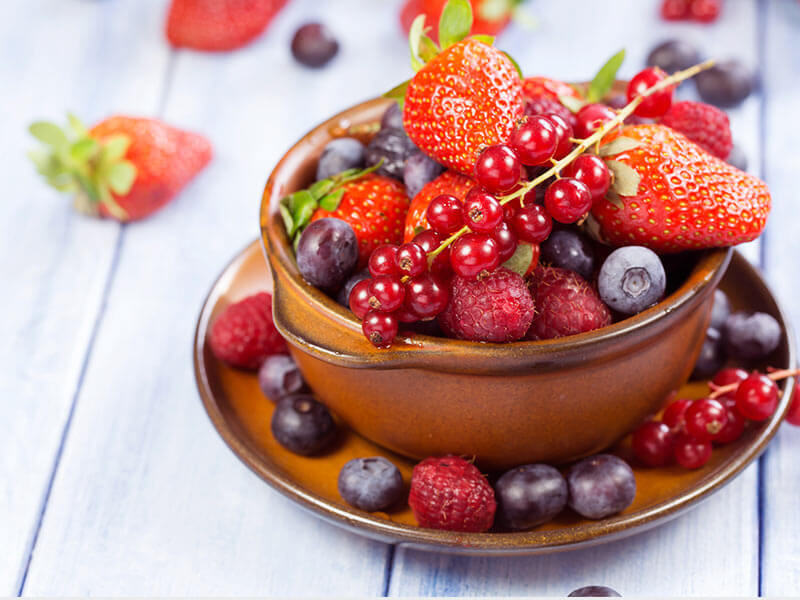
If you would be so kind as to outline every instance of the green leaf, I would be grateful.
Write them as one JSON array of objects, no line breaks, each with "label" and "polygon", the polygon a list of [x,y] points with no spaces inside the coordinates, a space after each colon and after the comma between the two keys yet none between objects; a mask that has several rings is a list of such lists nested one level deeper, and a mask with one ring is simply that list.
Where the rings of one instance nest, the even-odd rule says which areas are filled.
[{"label": "green leaf", "polygon": [[469,0],[448,0],[442,12],[439,23],[439,42],[444,49],[462,40],[469,35],[473,21],[472,8]]},{"label": "green leaf", "polygon": [[294,231],[290,234],[293,235],[299,229],[305,226],[309,221],[314,212],[318,206],[316,201],[308,190],[301,190],[290,195],[288,207],[292,215],[294,226]]},{"label": "green leaf", "polygon": [[335,211],[338,207],[341,200],[344,194],[344,190],[340,188],[332,192],[321,198],[319,202],[319,206],[323,209],[330,212]]},{"label": "green leaf", "polygon": [[75,136],[80,138],[88,136],[88,130],[82,122],[77,116],[72,113],[68,113],[67,116],[69,125],[71,129]]},{"label": "green leaf", "polygon": [[517,3],[512,12],[512,20],[519,28],[529,31],[534,31],[538,29],[540,25],[539,19],[518,2]]},{"label": "green leaf", "polygon": [[33,122],[29,127],[29,132],[37,139],[43,143],[52,147],[57,151],[66,150],[69,145],[69,140],[63,131],[56,125],[52,123],[44,121]]},{"label": "green leaf", "polygon": [[425,15],[420,13],[414,20],[409,31],[409,46],[410,50],[412,67],[415,72],[420,70],[425,63],[419,58],[421,38],[425,33]]},{"label": "green leaf", "polygon": [[336,184],[332,178],[325,179],[322,179],[317,181],[308,188],[309,193],[317,200],[330,193],[334,188]]},{"label": "green leaf", "polygon": [[605,160],[606,164],[613,175],[613,181],[611,187],[612,190],[621,196],[633,196],[637,195],[641,176],[631,167],[623,162],[612,160]]},{"label": "green leaf", "polygon": [[51,153],[41,149],[37,149],[26,152],[28,157],[33,163],[38,173],[47,177],[55,177],[60,171],[57,161],[55,161]]},{"label": "green leaf", "polygon": [[285,228],[287,232],[287,235],[291,236],[294,228],[294,222],[291,214],[287,206],[282,201],[279,205],[279,211],[284,223]]},{"label": "green leaf", "polygon": [[487,45],[491,46],[494,44],[495,38],[494,36],[483,34],[476,34],[469,37],[481,42]]},{"label": "green leaf", "polygon": [[406,93],[410,80],[408,80],[396,86],[382,95],[384,97],[393,99],[397,101],[401,109],[403,108]]},{"label": "green leaf", "polygon": [[90,138],[83,138],[72,144],[70,148],[70,156],[76,163],[85,163],[95,155],[99,148],[99,144],[94,140]]},{"label": "green leaf", "polygon": [[577,113],[586,103],[585,101],[577,97],[564,95],[560,95],[558,98],[559,102],[566,107],[573,113]]},{"label": "green leaf", "polygon": [[524,77],[520,66],[516,60],[507,52],[506,51],[502,51],[503,54],[508,58],[515,68],[520,78]]},{"label": "green leaf", "polygon": [[119,196],[123,196],[129,193],[135,181],[137,174],[137,170],[133,163],[129,161],[122,161],[112,165],[108,171],[107,176],[107,182],[112,191]]},{"label": "green leaf", "polygon": [[641,142],[631,138],[623,136],[619,136],[612,141],[601,146],[598,153],[600,157],[604,157],[616,155],[636,148],[642,145]]},{"label": "green leaf", "polygon": [[108,139],[104,140],[103,151],[103,158],[109,161],[114,162],[123,158],[126,154],[131,142],[130,138],[123,134],[119,134],[108,137]]},{"label": "green leaf", "polygon": [[440,49],[432,39],[426,35],[422,35],[420,39],[419,50],[419,58],[423,63],[427,63],[437,55],[440,53]]},{"label": "green leaf", "polygon": [[587,101],[591,103],[600,101],[609,93],[616,79],[616,75],[624,60],[626,51],[622,49],[608,60],[599,70],[591,82],[587,94]]},{"label": "green leaf", "polygon": [[515,272],[524,277],[530,267],[533,257],[533,250],[532,245],[526,242],[520,242],[517,247],[514,253],[507,261],[502,264],[503,267]]}]

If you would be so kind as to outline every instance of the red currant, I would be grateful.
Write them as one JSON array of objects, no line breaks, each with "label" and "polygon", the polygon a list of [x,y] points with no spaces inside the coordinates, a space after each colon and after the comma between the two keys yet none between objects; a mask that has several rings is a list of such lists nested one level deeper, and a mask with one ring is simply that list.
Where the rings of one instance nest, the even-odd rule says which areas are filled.
[{"label": "red currant", "polygon": [[[441,244],[442,240],[441,236],[431,229],[428,229],[417,234],[412,241],[416,244],[420,246],[427,255],[437,249]],[[450,271],[450,263],[449,259],[450,251],[450,245],[441,251],[434,259],[430,267],[431,272],[438,274],[444,274]]]},{"label": "red currant", "polygon": [[795,386],[790,407],[785,420],[792,425],[796,426],[800,426],[800,378],[795,379]]},{"label": "red currant", "polygon": [[546,190],[544,203],[548,213],[557,221],[567,224],[577,221],[591,209],[592,199],[590,191],[586,184],[571,178],[563,178],[555,181]]},{"label": "red currant", "polygon": [[[712,379],[711,382],[717,386],[722,387],[739,383],[748,377],[748,373],[744,369],[731,367],[729,368],[725,368],[717,372]],[[719,398],[735,398],[735,391],[726,393]]]},{"label": "red currant", "polygon": [[721,0],[691,0],[689,7],[689,16],[693,19],[705,23],[710,23],[716,20],[719,16],[721,9]]},{"label": "red currant", "polygon": [[669,20],[682,20],[687,18],[689,9],[689,0],[663,0],[661,6],[661,14],[664,19]]},{"label": "red currant", "polygon": [[582,154],[573,162],[565,168],[562,174],[566,177],[571,177],[585,184],[589,189],[593,203],[604,197],[610,186],[611,180],[611,176],[608,168],[603,160],[597,156],[589,154]]},{"label": "red currant", "polygon": [[736,406],[737,410],[743,417],[755,421],[762,421],[768,419],[776,410],[778,403],[778,389],[774,382],[762,374],[753,373],[740,383],[735,395]]},{"label": "red currant", "polygon": [[685,413],[685,418],[686,432],[701,441],[709,441],[722,431],[727,424],[727,409],[722,403],[717,400],[709,398],[705,398],[694,401],[687,409]]},{"label": "red currant", "polygon": [[474,169],[475,177],[480,184],[490,192],[495,193],[502,193],[511,190],[521,178],[522,167],[519,159],[512,149],[502,143],[485,148],[478,157]]},{"label": "red currant", "polygon": [[616,114],[611,108],[603,104],[596,104],[587,104],[580,109],[576,116],[577,120],[577,124],[575,128],[575,133],[579,138],[583,139],[587,138],[606,122],[615,118]]},{"label": "red currant", "polygon": [[678,434],[675,439],[673,447],[673,454],[676,461],[679,465],[687,469],[696,469],[701,467],[707,463],[711,456],[712,450],[711,442],[698,440],[692,436],[687,434]]},{"label": "red currant", "polygon": [[486,191],[478,187],[474,187],[467,194],[464,201],[462,212],[464,221],[472,231],[480,233],[489,233],[495,230],[503,219],[503,210],[502,206],[497,199]]},{"label": "red currant", "polygon": [[382,275],[393,275],[399,272],[395,262],[398,246],[393,244],[383,244],[374,249],[370,256],[368,265],[370,273],[374,278]]},{"label": "red currant", "polygon": [[548,114],[547,117],[555,128],[557,141],[553,158],[560,160],[569,154],[573,147],[573,143],[570,139],[574,137],[574,133],[572,125],[565,120],[562,116],[555,114]]},{"label": "red currant", "polygon": [[499,248],[497,242],[489,236],[475,233],[469,233],[458,238],[452,245],[450,259],[453,270],[457,275],[467,278],[474,278],[484,271],[490,272],[499,266]]},{"label": "red currant", "polygon": [[348,301],[350,309],[359,319],[363,319],[367,312],[371,309],[370,304],[370,288],[372,281],[371,279],[366,279],[357,283],[352,289]]},{"label": "red currant", "polygon": [[503,263],[512,257],[518,245],[518,240],[517,236],[507,222],[503,221],[498,226],[491,234],[492,238],[497,242],[498,246],[499,257],[500,263]]},{"label": "red currant", "polygon": [[415,276],[427,270],[427,256],[423,249],[416,243],[411,242],[400,245],[398,249],[395,260],[396,265],[402,274],[411,276]]},{"label": "red currant", "polygon": [[712,441],[719,444],[726,444],[731,443],[739,439],[744,431],[746,426],[746,419],[739,414],[735,407],[735,403],[725,403],[725,407],[727,412],[727,423],[719,433],[713,437]]},{"label": "red currant", "polygon": [[392,314],[397,320],[400,323],[414,323],[420,321],[420,318],[414,313],[406,306],[407,300],[403,305]]},{"label": "red currant", "polygon": [[444,310],[449,300],[449,288],[435,276],[429,273],[424,273],[411,279],[407,285],[406,302],[405,307],[421,319],[429,319],[434,317]]},{"label": "red currant", "polygon": [[451,195],[445,194],[436,197],[432,200],[426,211],[426,218],[431,228],[436,232],[442,235],[447,236],[457,231],[462,228],[464,223],[462,213],[463,206],[461,200]]},{"label": "red currant", "polygon": [[371,343],[378,348],[388,348],[392,343],[398,332],[398,322],[395,316],[391,314],[377,311],[369,311],[365,316],[362,322],[362,330],[364,334]]},{"label": "red currant", "polygon": [[693,399],[677,399],[666,407],[662,415],[662,421],[674,432],[684,431],[685,427],[685,414],[689,406],[693,403]]},{"label": "red currant", "polygon": [[538,204],[528,204],[516,209],[512,222],[512,225],[516,234],[521,240],[532,243],[540,243],[547,239],[552,231],[553,226],[551,217],[546,211],[544,207]]},{"label": "red currant", "polygon": [[[673,87],[667,87],[644,98],[634,112],[637,116],[648,118],[657,118],[663,116],[669,109],[672,103]],[[629,102],[653,86],[667,77],[666,73],[658,67],[650,67],[641,71],[629,82],[627,90],[627,98]]]},{"label": "red currant", "polygon": [[535,115],[529,117],[512,132],[509,142],[510,147],[514,150],[522,164],[532,166],[545,164],[552,158],[557,146],[558,138],[555,125],[547,117],[540,115]]},{"label": "red currant", "polygon": [[383,312],[392,312],[401,306],[405,298],[405,287],[398,276],[388,275],[384,275],[372,279],[369,289],[369,305],[371,309]]},{"label": "red currant", "polygon": [[673,436],[668,426],[658,421],[649,421],[635,430],[632,436],[632,448],[635,455],[641,462],[650,467],[658,467],[668,465],[673,458],[672,453]]}]

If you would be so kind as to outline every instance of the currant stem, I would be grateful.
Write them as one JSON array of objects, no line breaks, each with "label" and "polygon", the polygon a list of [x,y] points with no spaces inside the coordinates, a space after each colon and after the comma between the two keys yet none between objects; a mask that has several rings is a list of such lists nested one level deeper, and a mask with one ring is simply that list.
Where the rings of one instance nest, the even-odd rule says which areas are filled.
[{"label": "currant stem", "polygon": [[[524,184],[518,189],[512,193],[498,198],[500,204],[504,205],[517,198],[521,198],[537,186],[558,173],[571,163],[595,143],[599,143],[602,138],[628,118],[645,98],[659,91],[688,79],[714,65],[714,60],[708,60],[681,71],[679,71],[657,83],[640,94],[618,112],[614,118],[606,122],[591,135],[583,140],[577,140],[577,145],[571,152],[559,161],[555,161],[552,167],[531,181]],[[468,227],[464,226],[445,240],[434,250],[428,254],[429,263],[447,247],[459,237],[469,231]]]},{"label": "currant stem", "polygon": [[[740,382],[733,383],[723,386],[716,386],[713,382],[709,382],[709,386],[712,390],[712,393],[707,397],[714,399],[726,394],[737,390],[739,386]],[[766,377],[773,381],[777,381],[800,375],[800,368],[793,369],[772,370]]]}]

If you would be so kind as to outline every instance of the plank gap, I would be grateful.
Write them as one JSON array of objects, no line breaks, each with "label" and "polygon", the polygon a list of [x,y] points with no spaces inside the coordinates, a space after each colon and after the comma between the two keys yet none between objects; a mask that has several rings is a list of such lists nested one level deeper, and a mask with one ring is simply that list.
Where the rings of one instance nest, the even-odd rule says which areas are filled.
[{"label": "plank gap", "polygon": [[390,544],[387,549],[386,560],[384,568],[384,577],[382,593],[382,597],[388,597],[394,563],[394,559],[396,548],[395,544]]}]

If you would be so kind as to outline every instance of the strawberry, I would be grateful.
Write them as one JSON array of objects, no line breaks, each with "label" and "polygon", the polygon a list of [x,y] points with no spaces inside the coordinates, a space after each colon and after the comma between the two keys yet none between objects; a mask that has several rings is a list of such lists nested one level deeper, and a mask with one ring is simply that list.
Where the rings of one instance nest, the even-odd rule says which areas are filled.
[{"label": "strawberry", "polygon": [[729,119],[726,113],[714,106],[700,102],[688,101],[680,101],[673,104],[659,122],[683,134],[702,148],[721,159],[726,160],[729,156],[733,145]]},{"label": "strawberry", "polygon": [[404,241],[409,242],[419,233],[429,227],[426,217],[426,213],[428,206],[433,199],[442,194],[449,194],[463,201],[468,191],[476,185],[475,179],[449,169],[424,186],[411,202],[406,218],[405,227]]},{"label": "strawberry", "polygon": [[285,4],[287,0],[172,0],[168,15],[166,33],[169,42],[176,47],[186,47],[198,50],[211,51],[227,51],[244,46],[263,32],[273,18]]},{"label": "strawberry", "polygon": [[78,119],[70,114],[67,132],[48,122],[36,122],[30,126],[31,133],[49,148],[29,153],[39,171],[55,189],[75,193],[75,207],[82,212],[111,218],[124,222],[144,218],[165,205],[211,160],[211,144],[202,136],[175,128],[155,119],[116,116],[103,120],[88,131]]},{"label": "strawberry", "polygon": [[581,99],[580,94],[570,85],[564,82],[543,76],[526,77],[523,81],[523,94],[526,99],[535,99],[543,96],[557,99],[563,96]]},{"label": "strawberry", "polygon": [[609,196],[594,203],[591,213],[599,227],[599,236],[613,245],[642,245],[660,253],[717,247],[726,247],[753,240],[763,231],[771,205],[770,193],[764,182],[729,165],[705,151],[683,135],[665,126],[656,124],[627,127],[606,136],[600,149],[615,177]]},{"label": "strawberry", "polygon": [[408,502],[420,526],[430,528],[466,532],[485,532],[492,526],[497,506],[494,491],[491,486],[475,465],[459,457],[453,456],[427,458],[414,467],[412,475]]},{"label": "strawberry", "polygon": [[338,206],[327,209],[321,206],[315,210],[310,220],[314,221],[326,217],[333,217],[343,220],[352,226],[359,243],[359,268],[365,267],[372,252],[380,244],[401,244],[403,237],[403,229],[409,204],[404,186],[395,179],[370,173],[355,180],[346,182],[339,187],[341,194]]},{"label": "strawberry", "polygon": [[[521,0],[469,0],[475,17],[469,34],[481,34],[493,36],[504,30],[511,20],[516,5],[520,4]],[[407,0],[400,11],[400,21],[404,30],[408,33],[414,20],[418,15],[423,14],[428,24],[434,24],[438,23],[447,0]],[[438,36],[434,36],[434,40],[437,41]]]},{"label": "strawberry", "polygon": [[209,346],[217,358],[233,366],[248,369],[258,369],[266,358],[273,354],[287,354],[287,347],[285,341],[275,327],[272,317],[272,296],[265,292],[260,292],[230,305],[216,318],[209,332]]}]

